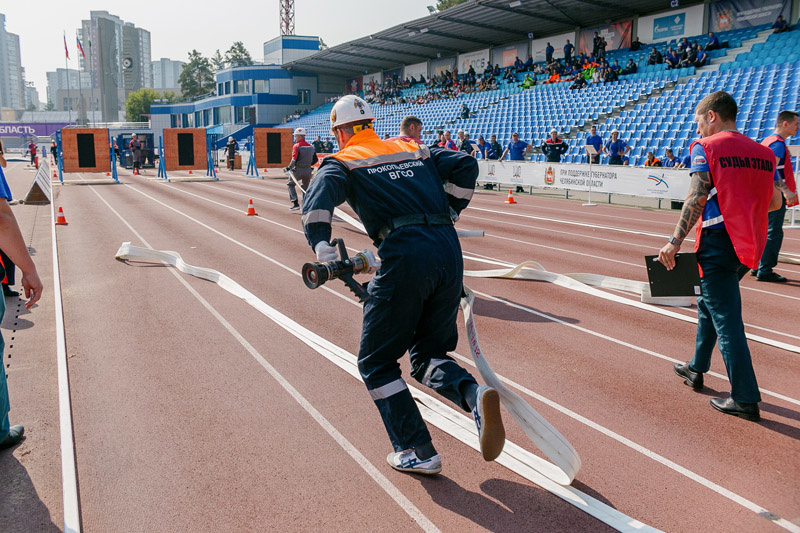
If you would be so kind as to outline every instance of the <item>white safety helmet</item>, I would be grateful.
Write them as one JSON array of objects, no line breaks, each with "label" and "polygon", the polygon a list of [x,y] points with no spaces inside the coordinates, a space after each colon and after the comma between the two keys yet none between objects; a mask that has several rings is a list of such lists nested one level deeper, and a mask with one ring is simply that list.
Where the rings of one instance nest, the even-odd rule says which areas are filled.
[{"label": "white safety helmet", "polygon": [[235,139],[231,136],[229,136],[228,141],[229,142],[233,141]]},{"label": "white safety helmet", "polygon": [[295,128],[294,135],[306,136],[308,134],[307,133],[306,129],[302,127]]},{"label": "white safety helmet", "polygon": [[338,100],[331,110],[330,118],[331,124],[331,130],[339,126],[351,123],[376,119],[368,103],[360,97],[353,95],[346,95]]}]

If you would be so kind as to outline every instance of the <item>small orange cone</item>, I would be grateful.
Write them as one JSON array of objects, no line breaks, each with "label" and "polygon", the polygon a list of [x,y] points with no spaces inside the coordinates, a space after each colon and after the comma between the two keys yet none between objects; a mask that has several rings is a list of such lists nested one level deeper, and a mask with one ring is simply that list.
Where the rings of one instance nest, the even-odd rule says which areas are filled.
[{"label": "small orange cone", "polygon": [[505,203],[510,204],[515,204],[517,203],[514,198],[513,195],[513,191],[511,190],[509,190],[508,196],[506,201],[505,202]]},{"label": "small orange cone", "polygon": [[106,172],[106,176],[110,176],[110,172]]},{"label": "small orange cone", "polygon": [[133,175],[137,175],[139,174],[138,169],[134,168],[133,171]]},{"label": "small orange cone", "polygon": [[57,178],[57,174],[56,170],[53,170],[53,178]]},{"label": "small orange cone", "polygon": [[267,173],[268,170],[266,168],[262,171],[265,173]]},{"label": "small orange cone", "polygon": [[58,212],[57,219],[55,223],[55,225],[68,225],[68,223],[64,215],[62,207],[59,207]]},{"label": "small orange cone", "polygon": [[255,210],[252,198],[251,200],[250,198],[248,208],[246,212],[247,217],[248,216],[258,216],[258,215],[255,211]]},{"label": "small orange cone", "polygon": [[191,170],[188,171],[189,174],[193,174],[193,171]]}]

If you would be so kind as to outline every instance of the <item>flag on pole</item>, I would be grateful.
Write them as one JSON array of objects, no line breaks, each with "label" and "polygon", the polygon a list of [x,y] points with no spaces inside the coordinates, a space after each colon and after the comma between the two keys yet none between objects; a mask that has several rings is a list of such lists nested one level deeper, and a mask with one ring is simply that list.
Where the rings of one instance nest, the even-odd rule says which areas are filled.
[{"label": "flag on pole", "polygon": [[66,58],[69,59],[69,54],[67,45],[65,36],[65,32],[64,34],[64,43]]},{"label": "flag on pole", "polygon": [[84,50],[80,40],[76,35],[77,47],[83,58],[84,59],[86,58]]}]

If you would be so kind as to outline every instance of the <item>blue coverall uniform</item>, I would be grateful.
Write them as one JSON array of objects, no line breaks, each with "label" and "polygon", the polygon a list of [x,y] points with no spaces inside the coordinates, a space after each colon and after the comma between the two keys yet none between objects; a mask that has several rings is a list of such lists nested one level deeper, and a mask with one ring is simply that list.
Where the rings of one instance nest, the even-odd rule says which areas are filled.
[{"label": "blue coverall uniform", "polygon": [[323,160],[303,202],[303,225],[312,250],[321,241],[330,242],[332,210],[346,200],[358,215],[376,245],[383,264],[366,288],[370,297],[364,305],[362,334],[358,358],[359,370],[369,392],[379,411],[395,451],[407,450],[431,442],[431,437],[402,376],[398,360],[409,350],[413,378],[470,412],[464,393],[477,385],[475,379],[446,354],[457,346],[457,315],[462,289],[463,262],[458,238],[449,216],[450,209],[459,214],[467,206],[473,194],[478,172],[477,160],[462,152],[429,147],[400,139],[382,140],[370,129],[364,129],[353,136],[343,150]]}]

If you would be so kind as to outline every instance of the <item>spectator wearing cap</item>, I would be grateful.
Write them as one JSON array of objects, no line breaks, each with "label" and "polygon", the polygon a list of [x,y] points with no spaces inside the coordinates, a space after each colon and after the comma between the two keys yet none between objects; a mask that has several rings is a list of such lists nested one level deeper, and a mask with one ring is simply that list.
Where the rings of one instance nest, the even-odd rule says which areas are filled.
[{"label": "spectator wearing cap", "polygon": [[475,156],[480,155],[480,159],[488,160],[497,158],[497,156],[489,143],[486,142],[483,136],[479,136],[477,145],[475,145],[477,148],[473,150],[472,155]]},{"label": "spectator wearing cap", "polygon": [[646,159],[644,163],[644,167],[661,167],[662,163],[659,159],[655,157],[654,153],[651,151],[647,152]]},{"label": "spectator wearing cap", "polygon": [[489,144],[495,157],[489,157],[489,159],[499,159],[499,157],[502,152],[502,146],[498,143],[496,139],[496,135],[492,134],[489,140]]},{"label": "spectator wearing cap", "polygon": [[541,149],[545,156],[547,162],[560,163],[562,155],[568,151],[568,145],[562,139],[558,137],[558,133],[556,129],[552,129],[550,132],[550,137],[545,140],[541,145]]},{"label": "spectator wearing cap", "polygon": [[602,151],[603,143],[602,139],[597,133],[596,126],[592,126],[589,134],[586,138],[585,145],[589,145],[594,147],[597,153],[591,160],[591,164],[598,164],[600,155]]},{"label": "spectator wearing cap", "polygon": [[519,139],[519,133],[513,132],[511,141],[501,155],[500,159],[503,161],[508,153],[510,161],[523,161],[525,153],[532,146],[528,143]]},{"label": "spectator wearing cap", "polygon": [[787,23],[784,19],[782,15],[779,15],[775,23],[773,24],[772,29],[774,30],[773,33],[780,33],[790,31],[790,28]]},{"label": "spectator wearing cap", "polygon": [[623,161],[622,159],[630,150],[630,146],[624,141],[620,139],[618,130],[614,129],[611,133],[611,139],[607,142],[603,148],[603,152],[609,156],[608,165],[622,165]]},{"label": "spectator wearing cap", "polygon": [[665,156],[663,160],[663,166],[669,168],[673,168],[677,166],[681,163],[679,159],[675,157],[672,149],[668,147],[665,151]]},{"label": "spectator wearing cap", "polygon": [[569,64],[571,62],[572,56],[574,49],[574,45],[570,43],[570,39],[567,39],[563,49],[564,51],[565,60],[565,64]]}]

